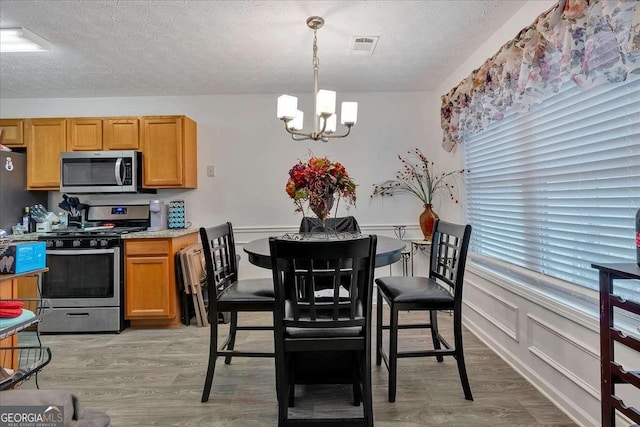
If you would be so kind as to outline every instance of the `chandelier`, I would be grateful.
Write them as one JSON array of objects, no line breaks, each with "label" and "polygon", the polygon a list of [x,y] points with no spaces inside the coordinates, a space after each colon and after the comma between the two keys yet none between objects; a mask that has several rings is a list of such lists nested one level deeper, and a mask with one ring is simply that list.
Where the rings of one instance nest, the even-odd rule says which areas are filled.
[{"label": "chandelier", "polygon": [[335,134],[337,118],[335,113],[336,105],[336,92],[328,90],[318,90],[318,74],[319,66],[317,40],[317,32],[324,24],[324,18],[317,16],[310,16],[306,22],[308,27],[314,31],[313,46],[313,58],[314,82],[313,93],[314,115],[314,131],[309,133],[302,132],[303,126],[304,113],[297,109],[297,98],[289,95],[281,95],[277,100],[277,118],[284,121],[285,129],[291,136],[293,140],[298,141],[310,139],[316,141],[320,140],[326,142],[331,138],[343,138],[350,134],[351,127],[357,123],[357,102],[341,102],[341,124],[347,127],[343,134]]}]

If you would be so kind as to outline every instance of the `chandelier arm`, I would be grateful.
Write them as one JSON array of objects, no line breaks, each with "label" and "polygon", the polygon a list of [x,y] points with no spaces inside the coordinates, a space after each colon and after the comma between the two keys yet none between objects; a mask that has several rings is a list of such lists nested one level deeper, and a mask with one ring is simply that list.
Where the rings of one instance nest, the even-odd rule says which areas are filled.
[{"label": "chandelier arm", "polygon": [[294,131],[288,128],[288,121],[283,119],[285,130],[293,136],[294,135],[306,137],[302,139],[311,139],[310,135],[302,132]]},{"label": "chandelier arm", "polygon": [[[302,140],[312,139],[317,140],[317,138],[314,138],[312,135],[296,131],[294,131],[290,130],[287,126],[287,121],[283,119],[283,121],[285,124],[285,129],[291,136],[294,141],[304,141]],[[299,135],[299,138],[295,137]]]},{"label": "chandelier arm", "polygon": [[316,117],[316,121],[320,119],[321,117],[323,125],[321,130],[318,132],[317,133],[318,135],[322,135],[325,131],[327,123],[327,120],[329,116],[325,117],[323,116],[325,115],[320,115],[322,116]]},{"label": "chandelier arm", "polygon": [[295,131],[287,130],[292,136],[296,136],[305,137],[305,139],[313,139],[313,134],[309,134]]},{"label": "chandelier arm", "polygon": [[337,138],[343,138],[349,135],[352,125],[348,125],[350,126],[347,126],[347,130],[344,134],[340,135],[324,135],[324,138],[330,139]]}]

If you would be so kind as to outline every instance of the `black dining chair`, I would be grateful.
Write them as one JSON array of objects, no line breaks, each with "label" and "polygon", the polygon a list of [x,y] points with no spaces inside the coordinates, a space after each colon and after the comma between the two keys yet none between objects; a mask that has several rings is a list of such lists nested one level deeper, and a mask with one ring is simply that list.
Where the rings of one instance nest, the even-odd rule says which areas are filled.
[{"label": "black dining chair", "polygon": [[[397,366],[398,358],[431,356],[442,362],[444,356],[452,356],[456,359],[465,399],[473,400],[464,360],[462,333],[462,295],[465,266],[471,231],[471,225],[458,225],[438,220],[434,227],[431,247],[429,277],[398,276],[382,277],[375,280],[378,289],[377,300],[376,364],[380,366],[383,359],[389,372],[388,399],[392,403],[396,400]],[[398,352],[398,330],[416,328],[430,328],[434,350]],[[450,346],[439,333],[437,315],[439,310],[453,310],[454,346]],[[412,324],[399,324],[399,311],[428,311],[430,315],[430,323]],[[383,322],[383,300],[390,306],[390,323],[385,326]],[[389,330],[389,354],[383,351],[383,330]]]},{"label": "black dining chair", "polygon": [[[344,217],[326,218],[326,225],[328,231],[335,232],[341,232],[360,233],[361,231],[358,223],[355,217],[351,216]],[[320,233],[325,231],[323,222],[319,218],[313,217],[305,217],[302,218],[299,229],[299,233]]]},{"label": "black dining chair", "polygon": [[[360,238],[334,241],[304,241],[270,238],[273,279],[275,286],[274,339],[276,358],[276,374],[278,401],[278,427],[303,422],[298,418],[289,418],[288,406],[294,406],[295,384],[353,384],[354,405],[363,405],[362,417],[354,419],[338,418],[303,420],[307,422],[373,426],[373,415],[371,385],[371,303],[377,237],[372,235]],[[323,279],[322,289],[315,288],[317,279]],[[333,285],[328,291],[324,287],[325,283],[328,278]]]},{"label": "black dining chair", "polygon": [[[355,234],[361,232],[358,222],[355,217],[351,216],[344,217],[328,218],[326,220],[326,231],[322,220],[316,217],[305,217],[302,218],[299,229],[299,233],[323,233],[327,231],[330,233],[351,233]],[[327,285],[324,285],[325,288],[331,286],[330,282],[330,278],[318,278],[317,282],[319,286],[317,287],[323,287],[322,283],[327,282]]]},{"label": "black dining chair", "polygon": [[[232,224],[228,222],[217,226],[206,228],[200,228],[200,238],[202,243],[206,267],[206,279],[209,298],[208,311],[208,318],[210,326],[210,342],[208,366],[202,398],[202,402],[206,402],[209,397],[215,369],[216,360],[218,356],[225,356],[225,364],[230,364],[233,356],[250,357],[274,357],[274,352],[260,352],[238,351],[234,349],[235,344],[236,332],[243,330],[273,330],[273,326],[248,325],[238,326],[238,312],[272,312],[274,307],[274,289],[272,279],[250,279],[238,280],[238,259],[236,255]],[[218,313],[230,313],[229,335],[223,343],[218,347]]]}]

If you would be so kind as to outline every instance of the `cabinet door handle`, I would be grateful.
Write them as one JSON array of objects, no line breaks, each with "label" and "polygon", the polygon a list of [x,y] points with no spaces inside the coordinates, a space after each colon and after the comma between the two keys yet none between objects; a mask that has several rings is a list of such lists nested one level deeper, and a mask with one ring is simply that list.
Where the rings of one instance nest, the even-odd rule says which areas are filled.
[{"label": "cabinet door handle", "polygon": [[83,312],[85,313],[66,313],[66,316],[71,317],[77,317],[75,318],[84,317],[89,317],[89,313],[87,312]]}]

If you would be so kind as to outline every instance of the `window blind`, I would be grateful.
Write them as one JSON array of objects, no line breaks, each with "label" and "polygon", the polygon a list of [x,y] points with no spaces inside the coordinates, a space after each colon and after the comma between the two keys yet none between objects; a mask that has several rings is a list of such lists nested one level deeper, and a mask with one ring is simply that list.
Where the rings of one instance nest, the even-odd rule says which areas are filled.
[{"label": "window blind", "polygon": [[[590,267],[592,262],[635,262],[635,215],[640,206],[640,77],[636,76],[622,83],[602,85],[583,92],[572,83],[565,84],[558,93],[552,95],[526,113],[515,113],[491,125],[484,131],[465,141],[463,145],[465,161],[465,218],[473,227],[470,253],[494,258],[584,287],[598,290],[598,271]],[[618,285],[624,288],[623,294],[640,301],[640,284],[636,281],[620,281]]]}]

